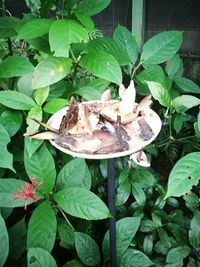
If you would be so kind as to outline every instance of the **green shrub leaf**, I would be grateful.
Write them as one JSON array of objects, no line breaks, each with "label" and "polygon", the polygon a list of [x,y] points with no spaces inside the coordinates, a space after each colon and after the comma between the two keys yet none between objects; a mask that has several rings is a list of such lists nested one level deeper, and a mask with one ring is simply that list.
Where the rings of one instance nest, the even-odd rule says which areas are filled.
[{"label": "green shrub leaf", "polygon": [[158,100],[160,104],[166,107],[170,107],[171,105],[171,99],[169,93],[170,92],[166,89],[160,84],[156,82],[148,81],[146,81],[147,84],[152,95],[154,99]]},{"label": "green shrub leaf", "polygon": [[9,249],[9,242],[8,235],[5,223],[1,215],[0,216],[0,252],[1,250],[0,257],[0,267],[3,267],[5,262],[8,255]]},{"label": "green shrub leaf", "polygon": [[30,220],[29,220],[27,236],[27,247],[29,248],[33,247],[38,248],[36,247],[42,248],[48,251],[50,253],[54,245],[56,236],[57,224],[55,213],[50,204],[48,201],[45,201],[36,208],[31,216]]},{"label": "green shrub leaf", "polygon": [[153,265],[153,262],[143,253],[137,250],[132,249],[128,249],[124,256],[122,260],[122,265],[121,263],[120,267],[136,267],[134,266],[141,267],[147,267]]},{"label": "green shrub leaf", "polygon": [[190,244],[194,247],[198,247],[200,244],[200,212],[197,210],[196,210],[190,224],[189,237]]},{"label": "green shrub leaf", "polygon": [[182,32],[174,31],[169,31],[165,32],[162,32],[156,35],[147,41],[144,45],[142,51],[140,62],[143,64],[143,63],[148,64],[158,64],[168,60],[169,59],[178,51],[181,45],[182,41]]},{"label": "green shrub leaf", "polygon": [[131,191],[131,185],[129,181],[126,181],[126,182],[119,184],[118,189],[117,187],[116,203],[117,206],[123,205],[127,200],[129,198]]},{"label": "green shrub leaf", "polygon": [[181,59],[179,55],[180,54],[175,54],[167,63],[166,67],[165,68],[166,72],[170,78],[173,78],[178,72],[180,68],[181,64]]},{"label": "green shrub leaf", "polygon": [[190,93],[194,93],[199,94],[200,92],[200,87],[195,83],[191,80],[187,78],[183,77],[177,77],[179,78],[175,78],[174,80],[177,86],[183,90],[185,92]]},{"label": "green shrub leaf", "polygon": [[18,77],[29,73],[33,71],[33,66],[27,59],[22,56],[14,55],[15,56],[10,56],[8,57],[0,63],[0,78],[5,78]]},{"label": "green shrub leaf", "polygon": [[101,199],[98,197],[93,193],[83,188],[77,187],[69,187],[71,188],[66,188],[60,191],[54,195],[54,199],[61,208],[67,213],[68,213],[73,216],[89,220],[95,220],[104,219],[110,217],[110,214],[108,209]]},{"label": "green shrub leaf", "polygon": [[166,262],[169,263],[175,263],[181,261],[188,256],[190,252],[190,248],[187,246],[178,246],[180,247],[173,248],[170,250],[169,251],[167,255]]},{"label": "green shrub leaf", "polygon": [[199,181],[200,173],[200,164],[199,166],[200,158],[200,152],[192,152],[183,157],[176,163],[171,171],[169,176],[167,193],[165,197],[166,198],[170,197],[171,196],[176,196],[178,197],[187,193],[192,189],[192,186],[197,185]]},{"label": "green shrub leaf", "polygon": [[49,100],[45,105],[43,109],[46,112],[50,114],[53,114],[61,109],[65,107],[69,104],[69,101],[67,99],[57,98],[53,98]]},{"label": "green shrub leaf", "polygon": [[17,31],[19,30],[22,25],[22,21],[19,19],[11,16],[7,16],[5,17],[1,17],[0,20],[0,34],[1,38],[7,38],[12,37],[17,35]]},{"label": "green shrub leaf", "polygon": [[71,65],[71,60],[68,58],[50,56],[41,61],[35,68],[32,83],[32,88],[35,89],[42,88],[57,82],[64,78],[70,71]]},{"label": "green shrub leaf", "polygon": [[24,94],[19,92],[8,90],[4,91],[0,91],[0,103],[12,109],[23,110],[30,110],[33,106],[37,105],[36,104],[31,98]]},{"label": "green shrub leaf", "polygon": [[200,99],[196,97],[189,95],[183,95],[176,97],[172,102],[172,103],[177,112],[184,112],[191,108],[196,106],[199,105],[200,105]]},{"label": "green shrub leaf", "polygon": [[100,51],[101,52],[95,53],[89,53],[83,56],[81,60],[81,65],[84,67],[93,74],[98,77],[109,81],[117,84],[121,84],[122,82],[122,75],[121,70],[119,64],[115,58],[111,55],[108,53]]},{"label": "green shrub leaf", "polygon": [[22,113],[19,111],[15,111],[8,109],[1,113],[0,118],[0,122],[5,128],[8,132],[11,137],[17,133],[17,132],[20,128],[22,124],[23,118]]},{"label": "green shrub leaf", "polygon": [[74,246],[75,238],[74,231],[70,225],[64,220],[59,220],[58,223],[58,232],[60,239],[60,246],[61,246],[65,248],[69,248],[70,246]]},{"label": "green shrub leaf", "polygon": [[103,10],[110,4],[111,0],[96,0],[95,2],[92,0],[84,0],[80,2],[78,6],[78,10],[90,16],[97,14]]},{"label": "green shrub leaf", "polygon": [[82,87],[79,88],[79,89],[75,91],[75,93],[83,97],[84,100],[97,100],[101,99],[101,92],[96,89],[92,87],[86,86]]},{"label": "green shrub leaf", "polygon": [[82,12],[75,11],[74,13],[78,21],[85,27],[90,31],[93,31],[94,29],[94,23],[90,16],[89,16]]},{"label": "green shrub leaf", "polygon": [[85,265],[90,266],[96,266],[100,261],[100,253],[99,248],[96,242],[88,235],[84,233],[79,232],[75,232],[75,245],[76,251],[78,256]]},{"label": "green shrub leaf", "polygon": [[27,263],[28,267],[57,267],[57,265],[54,259],[49,252],[44,249],[40,248],[29,248],[28,251],[27,259]]},{"label": "green shrub leaf", "polygon": [[43,140],[37,139],[32,139],[28,137],[25,137],[25,148],[28,154],[29,158],[33,157],[32,156],[40,146],[43,142]]}]

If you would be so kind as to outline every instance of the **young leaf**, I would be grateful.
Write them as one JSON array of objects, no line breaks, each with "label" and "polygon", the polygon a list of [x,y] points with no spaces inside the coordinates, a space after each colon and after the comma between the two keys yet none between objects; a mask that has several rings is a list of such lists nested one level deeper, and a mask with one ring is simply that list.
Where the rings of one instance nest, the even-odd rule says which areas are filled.
[{"label": "young leaf", "polygon": [[[125,217],[125,218],[118,220],[116,224],[116,249],[118,262],[120,263],[124,254],[127,250],[129,246],[139,227],[140,221],[141,220],[137,217]],[[104,237],[103,244],[103,252],[105,259],[108,259],[109,257],[109,236],[108,231],[107,231]]]},{"label": "young leaf", "polygon": [[136,169],[132,175],[132,179],[133,183],[137,183],[141,188],[149,188],[155,185],[156,181],[155,177],[153,175],[150,171],[146,170],[143,168],[139,168],[137,169]]},{"label": "young leaf", "polygon": [[189,95],[182,95],[180,96],[179,96],[174,99],[173,98],[172,104],[178,113],[179,112],[184,112],[191,108],[196,106],[199,105],[200,105],[200,99],[196,97]]},{"label": "young leaf", "polygon": [[189,237],[190,244],[194,247],[198,247],[200,243],[200,212],[197,210],[196,210],[193,218],[192,219],[190,224]]},{"label": "young leaf", "polygon": [[140,62],[141,64],[145,63],[146,64],[159,64],[170,59],[174,55],[176,54],[180,47],[182,42],[182,32],[174,31],[165,31],[167,32],[162,32],[156,35],[147,41],[144,45],[142,51]]},{"label": "young leaf", "polygon": [[170,107],[171,105],[171,99],[169,93],[170,92],[166,89],[160,84],[156,82],[150,81],[146,81],[147,84],[152,95],[154,99],[158,100],[160,104],[166,107]]},{"label": "young leaf", "polygon": [[200,152],[192,152],[183,157],[176,163],[171,171],[169,176],[167,193],[165,197],[165,199],[171,196],[176,196],[178,197],[187,193],[191,190],[193,186],[198,184],[200,175],[200,168],[199,164],[200,158]]},{"label": "young leaf", "polygon": [[[8,208],[15,207],[23,207],[24,205],[24,198],[20,198],[17,200],[13,200],[14,195],[13,192],[17,192],[21,191],[21,186],[24,186],[24,181],[15,179],[7,178],[5,179],[0,179],[0,199],[1,207],[10,207]],[[36,193],[36,197],[39,199],[43,198],[44,196],[38,193],[38,190]],[[28,199],[28,204],[34,203],[32,199]]]},{"label": "young leaf", "polygon": [[41,187],[40,191],[45,194],[50,192],[54,186],[56,175],[55,165],[54,160],[51,154],[45,145],[42,145],[34,154],[31,158],[29,157],[28,153],[25,148],[24,155],[24,160],[25,168],[27,173],[30,178],[34,177],[37,181],[38,182],[42,181],[44,183]]},{"label": "young leaf", "polygon": [[178,71],[180,67],[181,63],[181,59],[179,55],[180,54],[176,54],[169,60],[168,60],[165,68],[167,75],[171,78],[173,78]]},{"label": "young leaf", "polygon": [[52,53],[53,52],[55,52],[54,56],[59,57],[68,57],[70,44],[73,43],[79,43],[83,41],[88,41],[88,31],[81,25],[77,22],[73,20],[66,20],[62,19],[64,20],[56,20],[51,26],[49,33],[49,41]]},{"label": "young leaf", "polygon": [[0,213],[0,252],[1,250],[0,257],[0,267],[3,267],[5,262],[8,255],[9,249],[9,242],[8,235],[5,223]]},{"label": "young leaf", "polygon": [[83,55],[80,64],[93,74],[98,77],[109,81],[117,84],[121,84],[122,82],[122,73],[119,65],[116,59],[111,55],[105,52],[99,51],[101,52],[95,53],[89,53],[85,55]]},{"label": "young leaf", "polygon": [[33,106],[37,105],[36,104],[31,98],[26,95],[19,92],[8,90],[4,91],[0,91],[0,103],[12,109],[23,110],[30,110]]},{"label": "young leaf", "polygon": [[33,157],[32,156],[40,146],[43,142],[43,140],[37,139],[32,139],[28,137],[25,137],[25,148],[28,154],[29,158]]},{"label": "young leaf", "polygon": [[19,92],[26,95],[30,97],[32,97],[34,89],[32,89],[32,80],[33,74],[32,72],[27,74],[26,74],[20,77],[17,82],[17,87]]},{"label": "young leaf", "polygon": [[0,63],[0,78],[5,78],[18,77],[29,73],[33,71],[33,66],[27,59],[22,56],[14,55],[15,56],[10,56],[8,57]]},{"label": "young leaf", "polygon": [[0,168],[9,168],[11,170],[15,172],[15,170],[13,168],[13,157],[11,153],[7,151],[7,146],[10,141],[10,137],[7,131],[1,123],[0,124],[0,148],[1,146],[0,153]]},{"label": "young leaf", "polygon": [[57,98],[53,98],[49,100],[45,105],[43,109],[46,112],[50,114],[53,114],[59,110],[65,107],[69,104],[69,101],[67,99]]},{"label": "young leaf", "polygon": [[78,256],[85,265],[90,266],[96,266],[100,261],[100,253],[99,248],[96,242],[88,235],[84,233],[79,232],[75,232],[75,246]]},{"label": "young leaf", "polygon": [[18,39],[32,39],[43,35],[48,33],[51,25],[53,21],[54,20],[47,19],[43,19],[39,18],[37,19],[33,19],[24,24],[21,28],[18,34]]},{"label": "young leaf", "polygon": [[146,235],[143,242],[143,248],[144,252],[148,255],[151,255],[153,247],[153,238],[152,234],[148,234],[150,235]]},{"label": "young leaf", "polygon": [[153,265],[153,262],[143,253],[137,250],[132,249],[128,249],[123,258],[122,261],[121,267],[136,267],[134,266],[141,267],[148,267]]},{"label": "young leaf", "polygon": [[27,130],[26,128],[26,133],[34,132],[34,131],[38,130],[38,129],[40,125],[35,121],[32,119],[36,119],[40,121],[42,120],[42,108],[39,106],[35,106],[33,107],[32,107],[28,113],[28,115],[26,121],[28,125]]},{"label": "young leaf", "polygon": [[79,88],[79,89],[75,91],[75,93],[83,97],[84,100],[97,100],[101,99],[101,92],[96,89],[92,87],[86,86],[82,87]]},{"label": "young leaf", "polygon": [[78,6],[78,10],[82,12],[87,15],[92,16],[96,14],[97,14],[103,10],[110,4],[111,0],[96,0],[95,2],[90,0],[83,0],[85,1],[81,1]]},{"label": "young leaf", "polygon": [[143,190],[139,184],[133,182],[132,185],[132,193],[135,199],[140,206],[144,207],[146,202],[146,198],[145,194]]},{"label": "young leaf", "polygon": [[16,134],[19,129],[20,129],[23,119],[22,113],[19,111],[8,109],[1,113],[0,118],[0,122],[5,128],[8,132],[11,137]]},{"label": "young leaf", "polygon": [[[91,183],[91,177],[89,176],[86,177],[86,172],[87,166],[84,159],[80,158],[77,158],[70,161],[63,167],[58,175],[57,180],[56,186],[57,190],[61,190],[62,189],[65,187],[85,187],[86,189],[90,189]],[[83,181],[89,179],[89,186],[88,188],[88,183],[85,181]]]},{"label": "young leaf", "polygon": [[117,187],[116,203],[117,206],[123,205],[127,200],[129,198],[131,191],[131,186],[130,182],[126,181],[128,182],[126,182],[119,184],[118,189]]},{"label": "young leaf", "polygon": [[42,105],[46,100],[49,94],[49,86],[46,87],[37,89],[36,91],[35,89],[34,96],[35,100],[39,106],[43,106]]},{"label": "young leaf", "polygon": [[137,43],[134,36],[133,37],[132,33],[127,30],[127,28],[120,25],[118,25],[113,34],[113,38],[119,45],[124,47],[126,50],[133,65],[136,62],[138,54],[138,48]]},{"label": "young leaf", "polygon": [[187,246],[178,246],[180,247],[173,248],[168,252],[166,260],[167,263],[175,263],[181,261],[188,256],[190,252],[190,248]]},{"label": "young leaf", "polygon": [[39,248],[30,248],[28,249],[27,262],[28,267],[57,267],[57,265],[54,259],[49,252],[44,249],[37,247]]},{"label": "young leaf", "polygon": [[177,86],[183,90],[184,92],[191,93],[199,94],[200,92],[200,87],[191,80],[187,78],[183,77],[177,77],[179,78],[175,78],[174,80]]},{"label": "young leaf", "polygon": [[54,199],[61,208],[67,213],[73,216],[89,220],[95,220],[104,219],[110,217],[110,214],[108,209],[101,199],[98,197],[93,193],[83,188],[77,187],[71,187],[63,189],[54,195]]},{"label": "young leaf", "polygon": [[53,209],[48,201],[45,201],[36,208],[32,214],[28,224],[27,241],[27,246],[28,248],[35,247],[35,248],[39,247],[51,252],[52,249],[54,245],[56,236],[57,224],[55,213]]},{"label": "young leaf", "polygon": [[35,89],[42,88],[57,82],[64,78],[70,71],[71,65],[71,59],[67,58],[50,56],[41,61],[36,67],[34,71],[32,83],[32,88]]}]

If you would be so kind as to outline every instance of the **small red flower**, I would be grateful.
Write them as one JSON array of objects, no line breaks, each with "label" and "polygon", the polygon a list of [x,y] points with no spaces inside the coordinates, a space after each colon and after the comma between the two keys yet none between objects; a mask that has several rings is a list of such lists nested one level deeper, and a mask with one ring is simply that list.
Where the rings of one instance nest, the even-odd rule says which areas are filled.
[{"label": "small red flower", "polygon": [[42,181],[38,183],[39,184],[35,187],[34,188],[36,181],[36,179],[34,178],[32,178],[31,183],[29,183],[25,182],[25,186],[20,186],[21,190],[20,192],[14,192],[12,193],[19,196],[12,198],[12,200],[18,200],[20,198],[24,198],[25,204],[24,208],[26,211],[27,207],[28,199],[32,199],[35,202],[39,201],[37,200],[39,199],[35,196],[36,192],[36,191],[43,183]]}]

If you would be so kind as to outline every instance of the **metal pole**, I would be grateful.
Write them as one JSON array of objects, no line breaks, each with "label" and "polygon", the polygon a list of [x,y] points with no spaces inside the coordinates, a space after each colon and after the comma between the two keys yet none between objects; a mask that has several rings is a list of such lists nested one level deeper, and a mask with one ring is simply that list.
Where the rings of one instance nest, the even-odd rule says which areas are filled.
[{"label": "metal pole", "polygon": [[108,172],[108,205],[112,218],[109,219],[109,228],[110,248],[110,255],[111,267],[116,267],[116,211],[115,200],[116,196],[115,185],[115,172],[114,159],[109,159],[107,160]]}]

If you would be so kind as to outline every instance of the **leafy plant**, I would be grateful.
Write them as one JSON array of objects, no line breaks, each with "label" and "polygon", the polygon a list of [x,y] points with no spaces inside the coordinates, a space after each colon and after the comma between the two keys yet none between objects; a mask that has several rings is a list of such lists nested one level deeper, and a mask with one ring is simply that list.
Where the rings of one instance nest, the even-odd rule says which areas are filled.
[{"label": "leafy plant", "polygon": [[118,25],[111,38],[105,37],[95,26],[91,17],[100,12],[110,4],[111,0],[25,1],[31,12],[20,19],[9,16],[0,17],[0,132],[0,230],[0,266],[61,266],[65,267],[98,266],[109,266],[109,238],[105,219],[110,218],[110,214],[106,204],[106,186],[107,170],[105,161],[87,161],[62,154],[47,143],[40,140],[32,140],[22,135],[39,129],[33,118],[46,121],[51,115],[68,104],[69,96],[74,95],[79,101],[99,99],[103,91],[109,86],[114,98],[119,85],[127,79],[135,80],[138,100],[144,95],[152,94],[154,100],[154,108],[159,114],[163,123],[162,130],[156,141],[145,149],[152,164],[152,168],[144,169],[131,162],[127,157],[116,159],[117,196],[116,200],[117,210],[117,262],[119,267],[178,266],[200,266],[199,199],[199,144],[200,128],[199,97],[200,89],[198,85],[183,75],[183,62],[178,52],[182,42],[182,32],[174,31],[163,32],[149,39],[139,52],[135,36],[124,26]]}]

